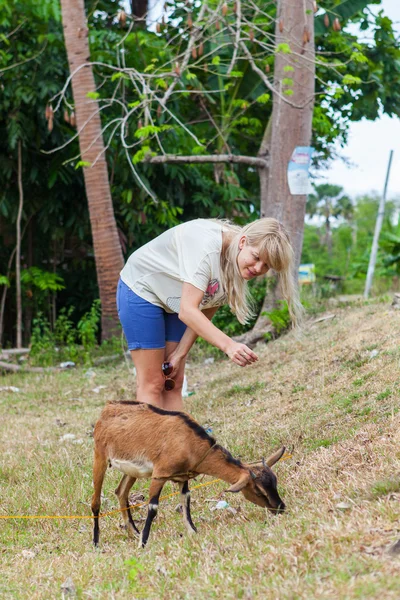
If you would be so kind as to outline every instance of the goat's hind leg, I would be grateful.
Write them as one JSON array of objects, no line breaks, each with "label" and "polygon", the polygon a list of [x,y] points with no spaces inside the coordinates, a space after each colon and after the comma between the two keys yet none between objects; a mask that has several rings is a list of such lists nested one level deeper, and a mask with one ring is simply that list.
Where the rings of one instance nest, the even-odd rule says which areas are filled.
[{"label": "goat's hind leg", "polygon": [[91,506],[94,517],[93,543],[96,548],[98,546],[100,533],[99,526],[99,515],[101,503],[101,491],[107,466],[107,460],[103,454],[95,450],[93,470],[93,478],[94,492],[92,498]]},{"label": "goat's hind leg", "polygon": [[188,532],[191,535],[197,532],[197,530],[192,520],[190,510],[190,493],[188,483],[188,481],[184,481],[186,482],[179,483],[180,491],[180,497],[181,503],[184,522]]},{"label": "goat's hind leg", "polygon": [[136,480],[137,479],[128,475],[124,475],[115,491],[119,501],[121,512],[128,535],[128,536],[132,538],[139,537],[140,533],[135,524],[132,517],[129,504],[129,492]]}]

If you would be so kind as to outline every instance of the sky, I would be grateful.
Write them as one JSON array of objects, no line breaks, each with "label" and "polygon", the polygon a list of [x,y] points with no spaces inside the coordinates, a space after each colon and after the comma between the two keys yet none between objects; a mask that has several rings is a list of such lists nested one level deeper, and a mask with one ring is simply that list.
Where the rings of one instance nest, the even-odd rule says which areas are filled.
[{"label": "sky", "polygon": [[[319,171],[316,183],[326,182],[341,185],[349,195],[353,197],[373,191],[382,194],[384,186],[390,151],[394,151],[387,192],[388,198],[400,197],[400,119],[384,115],[379,119],[373,122],[365,120],[351,124],[349,137],[347,146],[339,151],[340,155],[350,160],[353,166],[349,167],[340,159],[335,159],[327,170]],[[386,15],[395,22],[395,26],[400,36],[400,0],[383,0],[381,5],[376,6],[376,10],[383,9]]]}]

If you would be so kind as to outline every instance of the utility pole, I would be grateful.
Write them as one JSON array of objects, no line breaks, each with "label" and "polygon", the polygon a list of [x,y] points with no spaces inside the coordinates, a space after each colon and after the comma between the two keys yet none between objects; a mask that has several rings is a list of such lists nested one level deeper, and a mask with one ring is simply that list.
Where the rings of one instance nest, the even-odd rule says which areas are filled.
[{"label": "utility pole", "polygon": [[393,149],[390,152],[386,176],[383,194],[380,201],[378,213],[375,228],[368,269],[364,294],[364,298],[367,299],[370,293],[375,267],[377,256],[379,238],[384,216],[384,212],[389,178],[393,154]]}]

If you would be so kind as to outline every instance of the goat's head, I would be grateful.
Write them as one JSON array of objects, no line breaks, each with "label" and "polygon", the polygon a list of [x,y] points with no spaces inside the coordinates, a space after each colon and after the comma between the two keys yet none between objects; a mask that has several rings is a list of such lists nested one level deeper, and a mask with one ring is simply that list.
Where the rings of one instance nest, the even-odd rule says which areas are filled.
[{"label": "goat's head", "polygon": [[225,491],[236,493],[241,491],[247,500],[257,505],[267,509],[276,514],[285,510],[285,505],[278,494],[277,487],[277,479],[271,468],[283,455],[285,451],[285,447],[283,447],[267,459],[252,465],[243,465],[246,467],[245,471],[238,481]]}]

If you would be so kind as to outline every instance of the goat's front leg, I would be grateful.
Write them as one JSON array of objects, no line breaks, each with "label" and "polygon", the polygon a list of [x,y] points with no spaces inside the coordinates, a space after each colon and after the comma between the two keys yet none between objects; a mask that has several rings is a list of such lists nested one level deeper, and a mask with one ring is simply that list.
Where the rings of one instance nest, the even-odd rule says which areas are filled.
[{"label": "goat's front leg", "polygon": [[132,517],[129,504],[129,491],[137,479],[128,475],[124,475],[115,491],[116,494],[119,500],[122,515],[127,532],[129,537],[133,538],[135,537],[139,537],[140,533],[135,524]]},{"label": "goat's front leg", "polygon": [[197,530],[192,520],[190,510],[190,493],[188,483],[188,481],[184,481],[186,482],[179,483],[180,493],[180,499],[181,503],[184,522],[186,527],[189,534],[197,533]]},{"label": "goat's front leg", "polygon": [[157,515],[159,500],[160,495],[166,480],[162,479],[152,479],[149,490],[149,500],[147,517],[140,537],[139,544],[139,548],[144,548],[147,542],[149,535],[152,522]]}]

